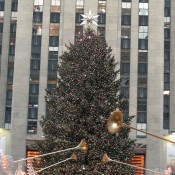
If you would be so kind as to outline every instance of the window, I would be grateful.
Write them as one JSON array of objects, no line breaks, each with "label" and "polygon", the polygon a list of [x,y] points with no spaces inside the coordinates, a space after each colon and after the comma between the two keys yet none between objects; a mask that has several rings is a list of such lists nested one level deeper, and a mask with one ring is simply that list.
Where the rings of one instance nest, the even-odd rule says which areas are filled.
[{"label": "window", "polygon": [[0,33],[3,33],[3,23],[0,23]]},{"label": "window", "polygon": [[141,75],[145,74],[143,75],[147,74],[147,63],[138,63],[138,74],[140,75],[143,74]]},{"label": "window", "polygon": [[51,5],[54,6],[60,6],[60,0],[51,0]]},{"label": "window", "polygon": [[141,87],[147,87],[147,77],[138,77],[138,86]]},{"label": "window", "polygon": [[49,59],[59,60],[58,59],[58,52],[50,51],[49,54]]},{"label": "window", "polygon": [[34,0],[34,5],[43,5],[43,0]]},{"label": "window", "polygon": [[49,60],[48,65],[48,70],[52,71],[56,71],[57,69],[58,60]]},{"label": "window", "polygon": [[4,1],[0,1],[0,11],[4,11]]},{"label": "window", "polygon": [[121,63],[121,67],[120,69],[121,75],[125,74],[123,75],[129,75],[130,71],[130,63]]},{"label": "window", "polygon": [[32,37],[32,46],[41,46],[41,36],[37,35],[33,36]]},{"label": "window", "polygon": [[50,18],[50,23],[59,23],[60,21],[60,13],[51,13]]},{"label": "window", "polygon": [[81,12],[81,13],[85,10],[83,9],[84,7],[84,0],[76,0],[76,12]]},{"label": "window", "polygon": [[147,62],[148,58],[148,52],[143,52],[139,51],[138,54],[138,62]]},{"label": "window", "polygon": [[148,3],[148,0],[139,0],[139,2]]},{"label": "window", "polygon": [[41,24],[37,25],[35,25],[37,24],[33,25],[33,29],[32,34],[35,35],[41,35],[42,33],[42,25]]},{"label": "window", "polygon": [[11,123],[11,107],[6,107],[5,116],[5,123]]},{"label": "window", "polygon": [[129,88],[127,87],[122,87],[121,91],[125,98],[129,98]]},{"label": "window", "polygon": [[128,49],[121,49],[121,61],[124,62],[129,62],[130,60],[130,50]]},{"label": "window", "polygon": [[18,8],[18,2],[12,2],[11,11],[16,12],[17,12]]},{"label": "window", "polygon": [[43,13],[41,12],[34,12],[33,15],[33,22],[39,23],[43,23],[42,22]]},{"label": "window", "polygon": [[18,24],[14,23],[11,23],[10,26],[10,33],[16,33],[16,25]]},{"label": "window", "polygon": [[100,0],[99,2],[98,0],[98,13],[105,13],[106,11],[106,1],[104,1]]},{"label": "window", "polygon": [[40,55],[41,50],[41,46],[32,46],[32,55],[35,54],[36,55]]},{"label": "window", "polygon": [[164,49],[165,51],[170,50],[170,41],[165,41],[164,44]]},{"label": "window", "polygon": [[31,62],[31,67],[29,67],[33,70],[39,70],[40,68],[40,60],[36,59],[32,59]]},{"label": "window", "polygon": [[106,14],[99,13],[98,16],[99,14],[98,19],[98,24],[105,24],[106,22]]},{"label": "window", "polygon": [[37,119],[38,112],[38,108],[29,108],[28,113],[28,119]]},{"label": "window", "polygon": [[49,39],[49,46],[52,47],[58,47],[59,41],[59,37],[57,36],[50,36]]},{"label": "window", "polygon": [[59,25],[57,24],[50,24],[50,36],[59,36]]},{"label": "window", "polygon": [[170,17],[170,7],[165,7],[164,10],[164,17]]},{"label": "window", "polygon": [[170,51],[165,51],[164,54],[164,60],[170,60]]},{"label": "window", "polygon": [[146,112],[137,112],[137,123],[146,123],[147,121]]},{"label": "window", "polygon": [[29,89],[30,96],[31,95],[38,95],[39,91],[39,84],[30,84]]},{"label": "window", "polygon": [[9,55],[15,55],[15,45],[10,45],[9,48]]},{"label": "window", "polygon": [[122,15],[121,24],[124,25],[131,25],[131,16],[129,15]]},{"label": "window", "polygon": [[30,134],[36,134],[37,132],[37,121],[28,121],[27,133]]},{"label": "window", "polygon": [[170,39],[170,29],[168,28],[164,28],[164,38],[166,39]]},{"label": "window", "polygon": [[97,27],[98,33],[100,38],[104,40],[105,38],[105,27]]},{"label": "window", "polygon": [[11,100],[12,98],[12,90],[7,90],[6,94],[6,98],[7,100]]},{"label": "window", "polygon": [[122,38],[121,41],[121,49],[130,49],[130,39]]},{"label": "window", "polygon": [[122,9],[129,8],[131,8],[131,2],[122,2]]},{"label": "window", "polygon": [[84,13],[76,13],[76,17],[75,22],[77,23],[81,23],[83,18],[83,17],[80,15]]},{"label": "window", "polygon": [[130,33],[131,29],[130,27],[122,26],[121,32],[122,38],[130,38],[130,35],[131,31]]},{"label": "window", "polygon": [[148,14],[148,9],[139,9],[139,15],[142,15],[147,16]]},{"label": "window", "polygon": [[148,26],[148,16],[139,16],[139,26]]},{"label": "window", "polygon": [[148,9],[148,3],[139,3],[139,9]]},{"label": "window", "polygon": [[[147,124],[145,123],[137,123],[137,129],[141,130],[146,131]],[[136,135],[137,133],[137,137],[146,137],[146,134],[141,132],[137,131]]]},{"label": "window", "polygon": [[138,46],[139,50],[148,50],[148,40],[146,39],[139,39]]},{"label": "window", "polygon": [[147,96],[147,88],[142,87],[138,87],[138,97],[141,98],[146,98]]}]

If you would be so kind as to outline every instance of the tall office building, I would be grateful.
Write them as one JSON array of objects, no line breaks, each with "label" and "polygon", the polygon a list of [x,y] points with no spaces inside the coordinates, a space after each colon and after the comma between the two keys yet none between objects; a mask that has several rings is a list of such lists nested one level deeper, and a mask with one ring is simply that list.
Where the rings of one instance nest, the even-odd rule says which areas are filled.
[{"label": "tall office building", "polygon": [[[124,114],[135,115],[132,125],[137,128],[162,136],[169,133],[175,129],[175,79],[173,75],[175,75],[175,22],[172,20],[175,16],[175,1],[165,0],[59,0],[0,0],[0,127],[9,130],[11,136],[8,140],[10,146],[6,152],[14,157],[15,160],[24,157],[31,151],[30,144],[37,140],[42,140],[42,130],[39,124],[42,115],[46,114],[46,105],[44,97],[46,88],[51,88],[56,83],[55,78],[57,75],[56,66],[59,62],[58,56],[66,49],[65,44],[70,42],[75,43],[77,35],[82,33],[85,26],[80,25],[82,17],[81,14],[88,13],[90,9],[95,15],[98,14],[98,26],[92,26],[93,29],[98,32],[99,36],[106,41],[112,47],[116,60],[119,64],[123,90],[129,99],[129,105],[125,110]],[[138,147],[136,154],[141,155],[143,166],[150,169],[157,168],[161,170],[166,167],[166,155],[164,142],[160,140],[146,135],[140,132],[132,131],[130,136],[134,139],[137,139]]]}]

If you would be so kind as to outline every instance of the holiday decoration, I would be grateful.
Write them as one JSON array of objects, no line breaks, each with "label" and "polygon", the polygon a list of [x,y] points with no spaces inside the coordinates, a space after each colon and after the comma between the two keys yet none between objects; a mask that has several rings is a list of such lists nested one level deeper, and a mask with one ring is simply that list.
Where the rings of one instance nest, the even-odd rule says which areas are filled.
[{"label": "holiday decoration", "polygon": [[[42,117],[41,124],[45,138],[43,141],[39,141],[34,145],[35,149],[39,151],[40,155],[55,152],[69,148],[74,148],[83,139],[86,143],[88,149],[83,152],[79,149],[71,150],[57,154],[52,154],[42,157],[39,166],[37,163],[35,166],[43,171],[37,174],[48,175],[82,175],[89,175],[94,173],[94,169],[96,168],[96,175],[101,173],[107,175],[116,174],[127,175],[125,174],[134,175],[134,168],[124,165],[119,165],[114,162],[103,164],[101,162],[102,155],[106,152],[111,158],[125,163],[129,163],[134,153],[135,141],[128,138],[130,129],[123,126],[117,134],[109,134],[107,127],[107,120],[111,113],[113,111],[117,108],[123,112],[128,102],[122,94],[121,85],[121,81],[118,77],[119,70],[116,70],[116,64],[115,59],[112,54],[112,49],[108,46],[106,42],[102,41],[96,33],[88,27],[84,32],[84,35],[79,37],[75,44],[70,44],[65,52],[59,58],[57,85],[52,89],[47,91],[46,99],[47,109],[47,115]],[[77,160],[71,160],[58,164],[56,163],[65,160],[72,155],[73,151],[77,156]],[[126,115],[123,120],[124,123],[130,124],[132,118]],[[51,167],[47,169],[43,168]]]},{"label": "holiday decoration", "polygon": [[96,15],[92,14],[91,9],[88,14],[87,12],[85,15],[81,14],[81,16],[84,18],[82,20],[84,21],[79,25],[84,25],[85,24],[89,25],[93,24],[97,26],[98,25],[97,22],[98,20],[97,19],[99,15]]}]

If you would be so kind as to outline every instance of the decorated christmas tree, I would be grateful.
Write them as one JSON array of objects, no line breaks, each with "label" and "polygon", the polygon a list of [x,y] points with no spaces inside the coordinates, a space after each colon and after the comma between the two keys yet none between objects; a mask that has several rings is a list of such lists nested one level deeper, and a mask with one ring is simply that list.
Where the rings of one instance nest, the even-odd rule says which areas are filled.
[{"label": "decorated christmas tree", "polygon": [[[51,90],[47,90],[46,100],[47,106],[47,115],[42,118],[41,124],[45,138],[45,140],[39,142],[35,145],[40,154],[43,154],[51,152],[76,147],[82,139],[86,142],[88,150],[85,153],[80,150],[73,150],[46,156],[42,158],[39,166],[41,169],[70,158],[73,153],[77,155],[77,160],[69,160],[51,167],[41,172],[42,175],[88,175],[93,174],[118,175],[130,175],[134,174],[134,170],[130,166],[119,164],[113,162],[101,163],[102,157],[105,152],[112,159],[130,164],[131,157],[132,158],[135,145],[134,141],[128,138],[130,129],[125,127],[121,128],[120,132],[113,134],[109,134],[107,127],[107,120],[111,113],[118,108],[122,111],[127,103],[127,101],[122,94],[121,89],[121,81],[118,76],[120,70],[116,70],[116,64],[115,59],[112,55],[112,49],[108,46],[106,42],[101,40],[92,29],[89,28],[84,31],[84,35],[77,38],[75,44],[69,44],[66,51],[60,56],[59,60],[57,86]],[[124,121],[125,123],[130,124],[132,117],[125,116]]]}]

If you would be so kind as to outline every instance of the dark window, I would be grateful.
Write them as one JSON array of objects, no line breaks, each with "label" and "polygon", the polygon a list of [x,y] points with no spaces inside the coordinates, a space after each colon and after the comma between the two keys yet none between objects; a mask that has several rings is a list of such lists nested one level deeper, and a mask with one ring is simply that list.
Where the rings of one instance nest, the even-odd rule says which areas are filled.
[{"label": "dark window", "polygon": [[147,77],[138,77],[138,86],[147,87]]},{"label": "dark window", "polygon": [[57,60],[58,58],[58,52],[56,51],[57,52],[51,51],[49,53],[49,59],[52,59]]},{"label": "dark window", "polygon": [[12,98],[12,90],[7,90],[6,94],[6,98],[7,100],[11,100]]},{"label": "dark window", "polygon": [[130,71],[130,63],[121,63],[121,68],[120,69],[121,75],[129,75]]},{"label": "dark window", "polygon": [[10,33],[16,33],[16,23],[11,23],[10,26]]},{"label": "dark window", "polygon": [[164,44],[164,49],[166,50],[170,50],[170,41],[165,41]]},{"label": "dark window", "polygon": [[10,45],[9,48],[9,55],[15,55],[15,45]]},{"label": "dark window", "polygon": [[170,51],[165,51],[164,54],[164,60],[170,60]]},{"label": "dark window", "polygon": [[18,2],[12,2],[12,4],[11,11],[15,11],[15,13],[18,9]]},{"label": "dark window", "polygon": [[164,10],[164,17],[170,17],[170,7],[165,7]]},{"label": "dark window", "polygon": [[129,98],[129,87],[123,87],[122,86],[121,91],[125,98]]},{"label": "dark window", "polygon": [[148,40],[146,39],[139,39],[139,41],[138,46],[139,50],[148,50]]},{"label": "dark window", "polygon": [[138,63],[138,74],[147,74],[147,63]]},{"label": "dark window", "polygon": [[146,112],[138,112],[137,115],[137,123],[146,123],[147,121]]},{"label": "dark window", "polygon": [[164,88],[165,90],[169,90],[170,88],[170,74],[168,73],[164,73]]},{"label": "dark window", "polygon": [[28,118],[31,119],[37,119],[38,112],[38,108],[29,108],[28,113]]},{"label": "dark window", "polygon": [[53,23],[59,23],[60,21],[60,13],[51,13],[50,18],[50,22]]},{"label": "dark window", "polygon": [[138,62],[147,62],[148,54],[147,52],[139,52],[138,55]]},{"label": "dark window", "polygon": [[122,15],[122,17],[121,24],[124,25],[131,25],[131,16],[129,15]]},{"label": "dark window", "polygon": [[40,54],[41,50],[41,47],[39,46],[32,46],[32,54],[35,53],[36,54]]},{"label": "dark window", "polygon": [[146,98],[147,96],[147,88],[142,87],[138,87],[138,97],[141,98]]},{"label": "dark window", "polygon": [[58,62],[57,60],[49,60],[48,63],[48,70],[51,71],[56,71],[57,70],[57,66]]},{"label": "dark window", "polygon": [[148,16],[139,16],[139,26],[148,26]]},{"label": "dark window", "polygon": [[0,33],[3,33],[3,23],[0,23]]},{"label": "dark window", "polygon": [[82,20],[83,18],[81,14],[83,13],[76,13],[76,17],[75,22],[78,23],[82,23],[83,21]]},{"label": "dark window", "polygon": [[41,12],[34,12],[33,15],[33,22],[39,23],[43,23],[42,22],[43,13]]},{"label": "dark window", "polygon": [[30,95],[38,95],[39,91],[39,84],[30,84],[29,91]]},{"label": "dark window", "polygon": [[146,3],[148,3],[148,0],[139,0],[139,2]]},{"label": "dark window", "polygon": [[59,37],[57,36],[50,36],[49,39],[49,46],[52,47],[58,47],[59,41]]},{"label": "dark window", "polygon": [[32,59],[31,62],[31,69],[34,70],[39,70],[40,68],[40,60],[36,59]]},{"label": "dark window", "polygon": [[41,46],[41,36],[35,35],[36,36],[32,36],[32,46]]},{"label": "dark window", "polygon": [[97,14],[99,15],[98,18],[98,24],[105,24],[106,22],[106,14],[102,13]]},{"label": "dark window", "polygon": [[4,11],[4,2],[0,1],[0,11]]},{"label": "dark window", "polygon": [[169,113],[164,112],[163,121],[163,129],[169,129]]},{"label": "dark window", "polygon": [[121,49],[121,61],[124,62],[129,62],[130,60],[130,50],[128,49]]},{"label": "dark window", "polygon": [[27,133],[30,134],[36,134],[37,132],[37,121],[28,121]]},{"label": "dark window", "polygon": [[11,107],[6,107],[5,116],[5,123],[11,123]]},{"label": "dark window", "polygon": [[122,2],[131,2],[131,0],[122,0]]},{"label": "dark window", "polygon": [[169,28],[165,28],[164,31],[164,37],[165,39],[169,39],[170,37],[170,29]]},{"label": "dark window", "polygon": [[130,39],[122,38],[121,41],[121,49],[130,49]]},{"label": "dark window", "polygon": [[170,7],[170,1],[172,0],[167,0],[163,1],[165,2],[165,7]]}]

